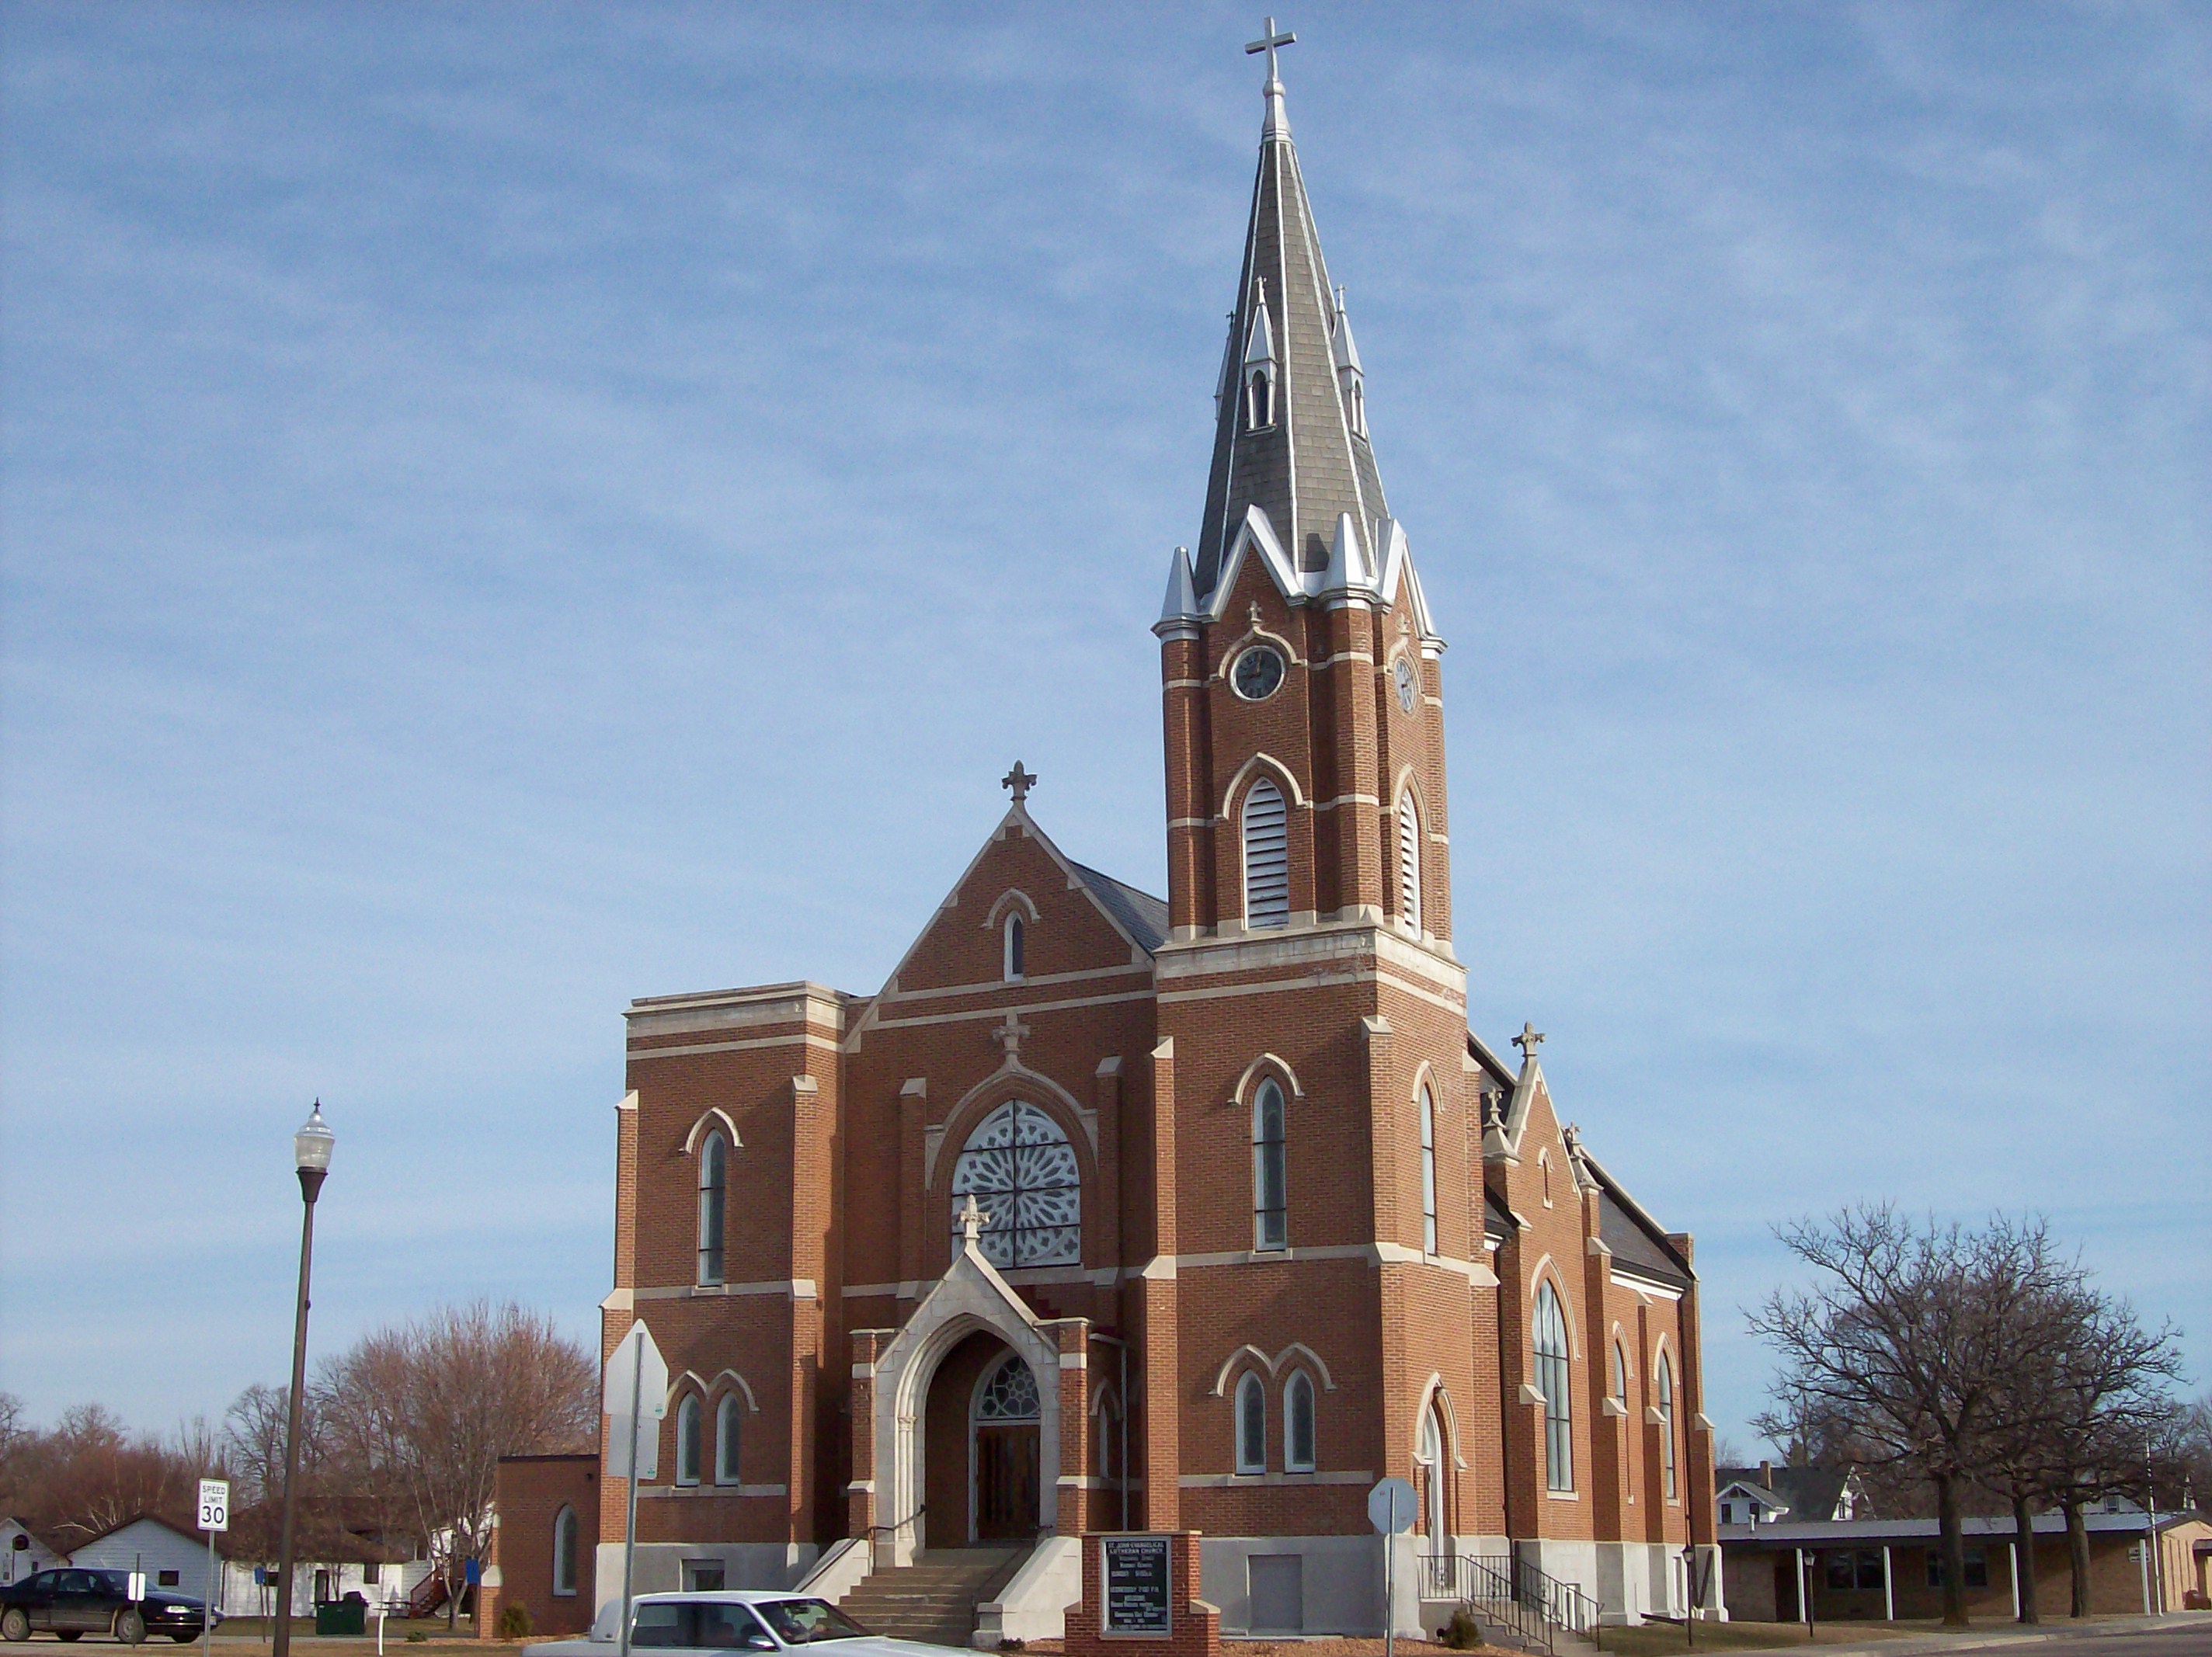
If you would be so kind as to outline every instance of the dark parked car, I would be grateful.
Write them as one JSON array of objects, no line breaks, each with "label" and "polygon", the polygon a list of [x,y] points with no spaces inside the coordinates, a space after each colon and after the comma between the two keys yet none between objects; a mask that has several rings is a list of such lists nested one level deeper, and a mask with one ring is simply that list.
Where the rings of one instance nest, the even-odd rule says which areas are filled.
[{"label": "dark parked car", "polygon": [[[165,1590],[149,1591],[138,1602],[131,1600],[128,1572],[66,1567],[40,1571],[20,1583],[0,1590],[0,1637],[10,1642],[24,1641],[34,1632],[51,1632],[64,1642],[75,1642],[88,1632],[108,1634],[126,1643],[137,1643],[151,1635],[166,1636],[183,1643],[201,1636],[206,1610],[202,1601]],[[223,1619],[218,1611],[213,1620],[217,1627]]]}]

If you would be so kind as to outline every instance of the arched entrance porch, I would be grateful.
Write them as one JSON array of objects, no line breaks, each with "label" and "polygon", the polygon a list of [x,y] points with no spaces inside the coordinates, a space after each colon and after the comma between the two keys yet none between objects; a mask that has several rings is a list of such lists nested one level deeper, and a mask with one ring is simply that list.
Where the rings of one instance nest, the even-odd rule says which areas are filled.
[{"label": "arched entrance porch", "polygon": [[946,1352],[930,1385],[922,1434],[928,1544],[933,1547],[1027,1539],[1037,1534],[1042,1522],[1042,1398],[1030,1365],[994,1332],[976,1331]]},{"label": "arched entrance porch", "polygon": [[[1058,1529],[1058,1481],[1063,1459],[1060,1343],[983,1260],[971,1235],[946,1272],[873,1362],[871,1501],[878,1565],[905,1565],[921,1547],[962,1546],[982,1530],[983,1495],[993,1497],[989,1529],[1051,1534]],[[1034,1428],[1019,1417],[986,1413],[981,1393],[1011,1357],[1019,1357],[1036,1391]],[[988,1426],[1017,1429],[977,1438],[977,1429]],[[981,1496],[972,1492],[977,1470],[989,1481]],[[1035,1489],[1034,1520],[1024,1498]],[[1028,1472],[1034,1442],[1034,1484]]]}]

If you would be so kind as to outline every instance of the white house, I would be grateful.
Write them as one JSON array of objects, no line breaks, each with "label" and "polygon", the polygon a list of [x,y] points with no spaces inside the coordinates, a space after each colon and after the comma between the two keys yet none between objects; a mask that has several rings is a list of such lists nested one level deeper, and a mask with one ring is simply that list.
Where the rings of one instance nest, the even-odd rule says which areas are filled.
[{"label": "white house", "polygon": [[[124,1571],[143,1570],[149,1588],[166,1589],[207,1601],[209,1550],[204,1535],[182,1530],[158,1517],[145,1515],[132,1520],[77,1547],[69,1562],[80,1567]],[[222,1562],[224,1538],[216,1537],[218,1565]]]},{"label": "white house", "polygon": [[12,1516],[0,1520],[0,1587],[19,1582],[40,1569],[69,1563],[69,1555],[57,1551],[19,1520]]},{"label": "white house", "polygon": [[1847,1521],[1874,1517],[1857,1469],[1779,1466],[1765,1460],[1755,1467],[1716,1467],[1716,1509],[1720,1525],[1769,1524],[1786,1518],[1797,1522]]},{"label": "white house", "polygon": [[[164,1588],[215,1603],[224,1616],[267,1616],[274,1609],[276,1572],[273,1561],[259,1559],[234,1546],[230,1533],[217,1534],[216,1551],[218,1593],[208,1595],[208,1539],[201,1533],[185,1531],[155,1515],[141,1515],[80,1546],[68,1562],[89,1568],[145,1571],[149,1588]],[[335,1538],[301,1537],[308,1556],[295,1564],[293,1603],[295,1616],[310,1615],[316,1605],[359,1593],[371,1607],[404,1602],[410,1575],[419,1576],[426,1568],[410,1569],[388,1550],[364,1539],[348,1534]]]}]

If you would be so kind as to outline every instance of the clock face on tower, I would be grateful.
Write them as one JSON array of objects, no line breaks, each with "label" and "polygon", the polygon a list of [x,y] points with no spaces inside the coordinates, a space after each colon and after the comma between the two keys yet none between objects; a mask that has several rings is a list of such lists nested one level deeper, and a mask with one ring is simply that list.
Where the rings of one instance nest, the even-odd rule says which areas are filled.
[{"label": "clock face on tower", "polygon": [[1255,645],[1244,650],[1236,659],[1231,671],[1231,683],[1237,694],[1244,699],[1257,701],[1269,697],[1280,686],[1285,672],[1284,658],[1273,648],[1265,645]]},{"label": "clock face on tower", "polygon": [[1396,696],[1402,711],[1409,715],[1414,711],[1417,695],[1417,681],[1415,672],[1409,659],[1402,655],[1396,661],[1394,671]]}]

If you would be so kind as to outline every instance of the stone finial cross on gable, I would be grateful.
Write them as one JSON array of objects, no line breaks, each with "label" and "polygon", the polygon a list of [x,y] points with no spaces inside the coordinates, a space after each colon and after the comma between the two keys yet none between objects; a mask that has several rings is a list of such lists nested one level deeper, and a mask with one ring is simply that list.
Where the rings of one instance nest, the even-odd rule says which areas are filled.
[{"label": "stone finial cross on gable", "polygon": [[1532,1023],[1524,1021],[1523,1031],[1512,1039],[1512,1045],[1521,1048],[1525,1063],[1534,1059],[1536,1047],[1546,1040],[1545,1035],[1535,1030]]},{"label": "stone finial cross on gable", "polygon": [[1023,763],[1018,760],[1010,772],[1001,780],[1001,786],[1011,790],[1014,802],[1018,804],[1024,802],[1030,788],[1040,780],[1036,774],[1026,772]]},{"label": "stone finial cross on gable", "polygon": [[957,1217],[965,1244],[970,1246],[976,1244],[982,1230],[991,1219],[991,1214],[979,1208],[973,1193],[969,1193]]},{"label": "stone finial cross on gable", "polygon": [[1012,1064],[1018,1060],[1021,1043],[1030,1033],[1030,1027],[1020,1021],[1015,1013],[1009,1011],[1005,1017],[1002,1024],[991,1031],[992,1037],[1002,1046],[1007,1064]]},{"label": "stone finial cross on gable", "polygon": [[1255,55],[1263,52],[1267,54],[1268,80],[1271,84],[1279,81],[1277,49],[1297,42],[1295,33],[1287,30],[1278,32],[1273,17],[1268,16],[1265,21],[1261,39],[1246,44],[1245,50],[1248,55]]}]

